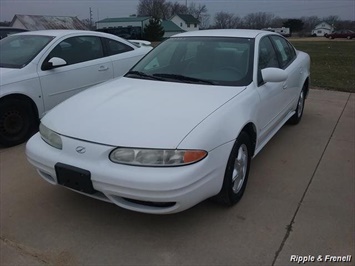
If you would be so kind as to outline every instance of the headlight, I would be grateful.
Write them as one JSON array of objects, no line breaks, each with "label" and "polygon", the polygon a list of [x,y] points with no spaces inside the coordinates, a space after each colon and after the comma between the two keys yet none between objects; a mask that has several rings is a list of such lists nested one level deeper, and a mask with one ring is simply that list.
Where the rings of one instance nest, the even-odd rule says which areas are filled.
[{"label": "headlight", "polygon": [[62,149],[62,141],[60,135],[59,135],[45,126],[41,123],[40,122],[39,131],[41,136],[44,141],[50,145],[58,149]]},{"label": "headlight", "polygon": [[140,166],[180,166],[190,164],[197,162],[201,160],[207,156],[207,152],[202,150],[168,150],[150,149],[128,148],[116,148],[110,153],[109,157],[112,162],[116,163],[133,165]]}]

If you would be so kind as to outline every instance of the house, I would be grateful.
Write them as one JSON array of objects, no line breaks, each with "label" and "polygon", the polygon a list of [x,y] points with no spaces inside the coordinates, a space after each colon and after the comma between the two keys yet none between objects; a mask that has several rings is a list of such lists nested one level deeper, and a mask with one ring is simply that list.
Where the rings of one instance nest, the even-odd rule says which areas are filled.
[{"label": "house", "polygon": [[28,15],[22,15],[16,14],[13,18],[10,25],[12,27],[30,30],[36,30],[59,29],[71,29],[84,30],[88,30],[84,23],[81,22],[77,17],[63,16],[50,16]]},{"label": "house", "polygon": [[170,20],[178,26],[185,31],[190,31],[199,30],[199,26],[200,22],[196,18],[189,14],[175,14]]},{"label": "house", "polygon": [[328,23],[326,22],[322,22],[315,26],[316,27],[312,30],[311,35],[314,36],[322,36],[322,37],[333,32],[334,31],[334,27]]},{"label": "house", "polygon": [[167,20],[163,20],[161,23],[162,26],[164,30],[164,34],[163,39],[168,38],[176,34],[180,33],[185,32],[184,30],[179,27],[174,23],[171,21]]}]

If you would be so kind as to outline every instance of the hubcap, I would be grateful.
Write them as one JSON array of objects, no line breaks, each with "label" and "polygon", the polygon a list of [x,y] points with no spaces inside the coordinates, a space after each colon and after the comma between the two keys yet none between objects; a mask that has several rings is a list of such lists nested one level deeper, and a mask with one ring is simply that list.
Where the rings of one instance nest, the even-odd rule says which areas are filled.
[{"label": "hubcap", "polygon": [[242,144],[238,150],[238,153],[234,163],[233,173],[232,176],[232,188],[234,193],[238,193],[242,187],[245,180],[247,170],[248,162],[248,150],[246,145]]},{"label": "hubcap", "polygon": [[298,105],[298,109],[297,113],[298,112],[297,114],[299,118],[302,114],[304,102],[304,93],[302,89],[299,99]]},{"label": "hubcap", "polygon": [[23,119],[20,113],[16,111],[10,111],[6,113],[5,113],[1,119],[0,120],[0,131],[1,131],[6,134],[8,134],[10,135],[19,133],[22,129],[23,125]]}]

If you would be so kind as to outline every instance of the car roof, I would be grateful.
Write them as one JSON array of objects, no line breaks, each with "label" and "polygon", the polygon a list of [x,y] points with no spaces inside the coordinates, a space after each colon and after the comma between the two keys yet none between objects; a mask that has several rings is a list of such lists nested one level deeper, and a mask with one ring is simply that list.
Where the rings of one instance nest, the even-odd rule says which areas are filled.
[{"label": "car roof", "polygon": [[[271,34],[270,32],[261,30],[239,29],[213,29],[209,30],[202,30],[186,32],[175,35],[172,37],[231,37],[252,38],[256,38],[257,35],[261,34],[265,35],[267,34]],[[271,33],[274,34],[276,33]]]},{"label": "car roof", "polygon": [[77,30],[73,30],[59,29],[57,30],[46,30],[30,31],[22,33],[20,33],[18,34],[25,35],[39,35],[48,36],[59,37],[74,34],[94,34],[100,36],[111,36],[104,33],[99,32],[95,31]]}]

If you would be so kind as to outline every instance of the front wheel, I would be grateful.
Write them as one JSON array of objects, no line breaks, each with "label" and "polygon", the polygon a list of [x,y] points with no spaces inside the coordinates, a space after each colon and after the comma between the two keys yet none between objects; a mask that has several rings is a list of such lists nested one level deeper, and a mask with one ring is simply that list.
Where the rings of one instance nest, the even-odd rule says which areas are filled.
[{"label": "front wheel", "polygon": [[0,102],[0,144],[6,147],[14,146],[22,143],[26,141],[32,134],[36,125],[36,121],[34,113],[29,102],[27,101],[16,99],[10,99],[8,100],[4,100]]},{"label": "front wheel", "polygon": [[222,188],[218,195],[215,198],[217,201],[229,206],[236,204],[242,197],[244,193],[247,183],[249,172],[252,152],[250,139],[247,133],[241,132],[234,145],[230,154],[226,169],[223,183]]},{"label": "front wheel", "polygon": [[291,124],[295,125],[299,123],[303,115],[305,100],[305,88],[303,87],[300,94],[297,105],[295,112],[295,114],[290,118],[288,122]]}]

